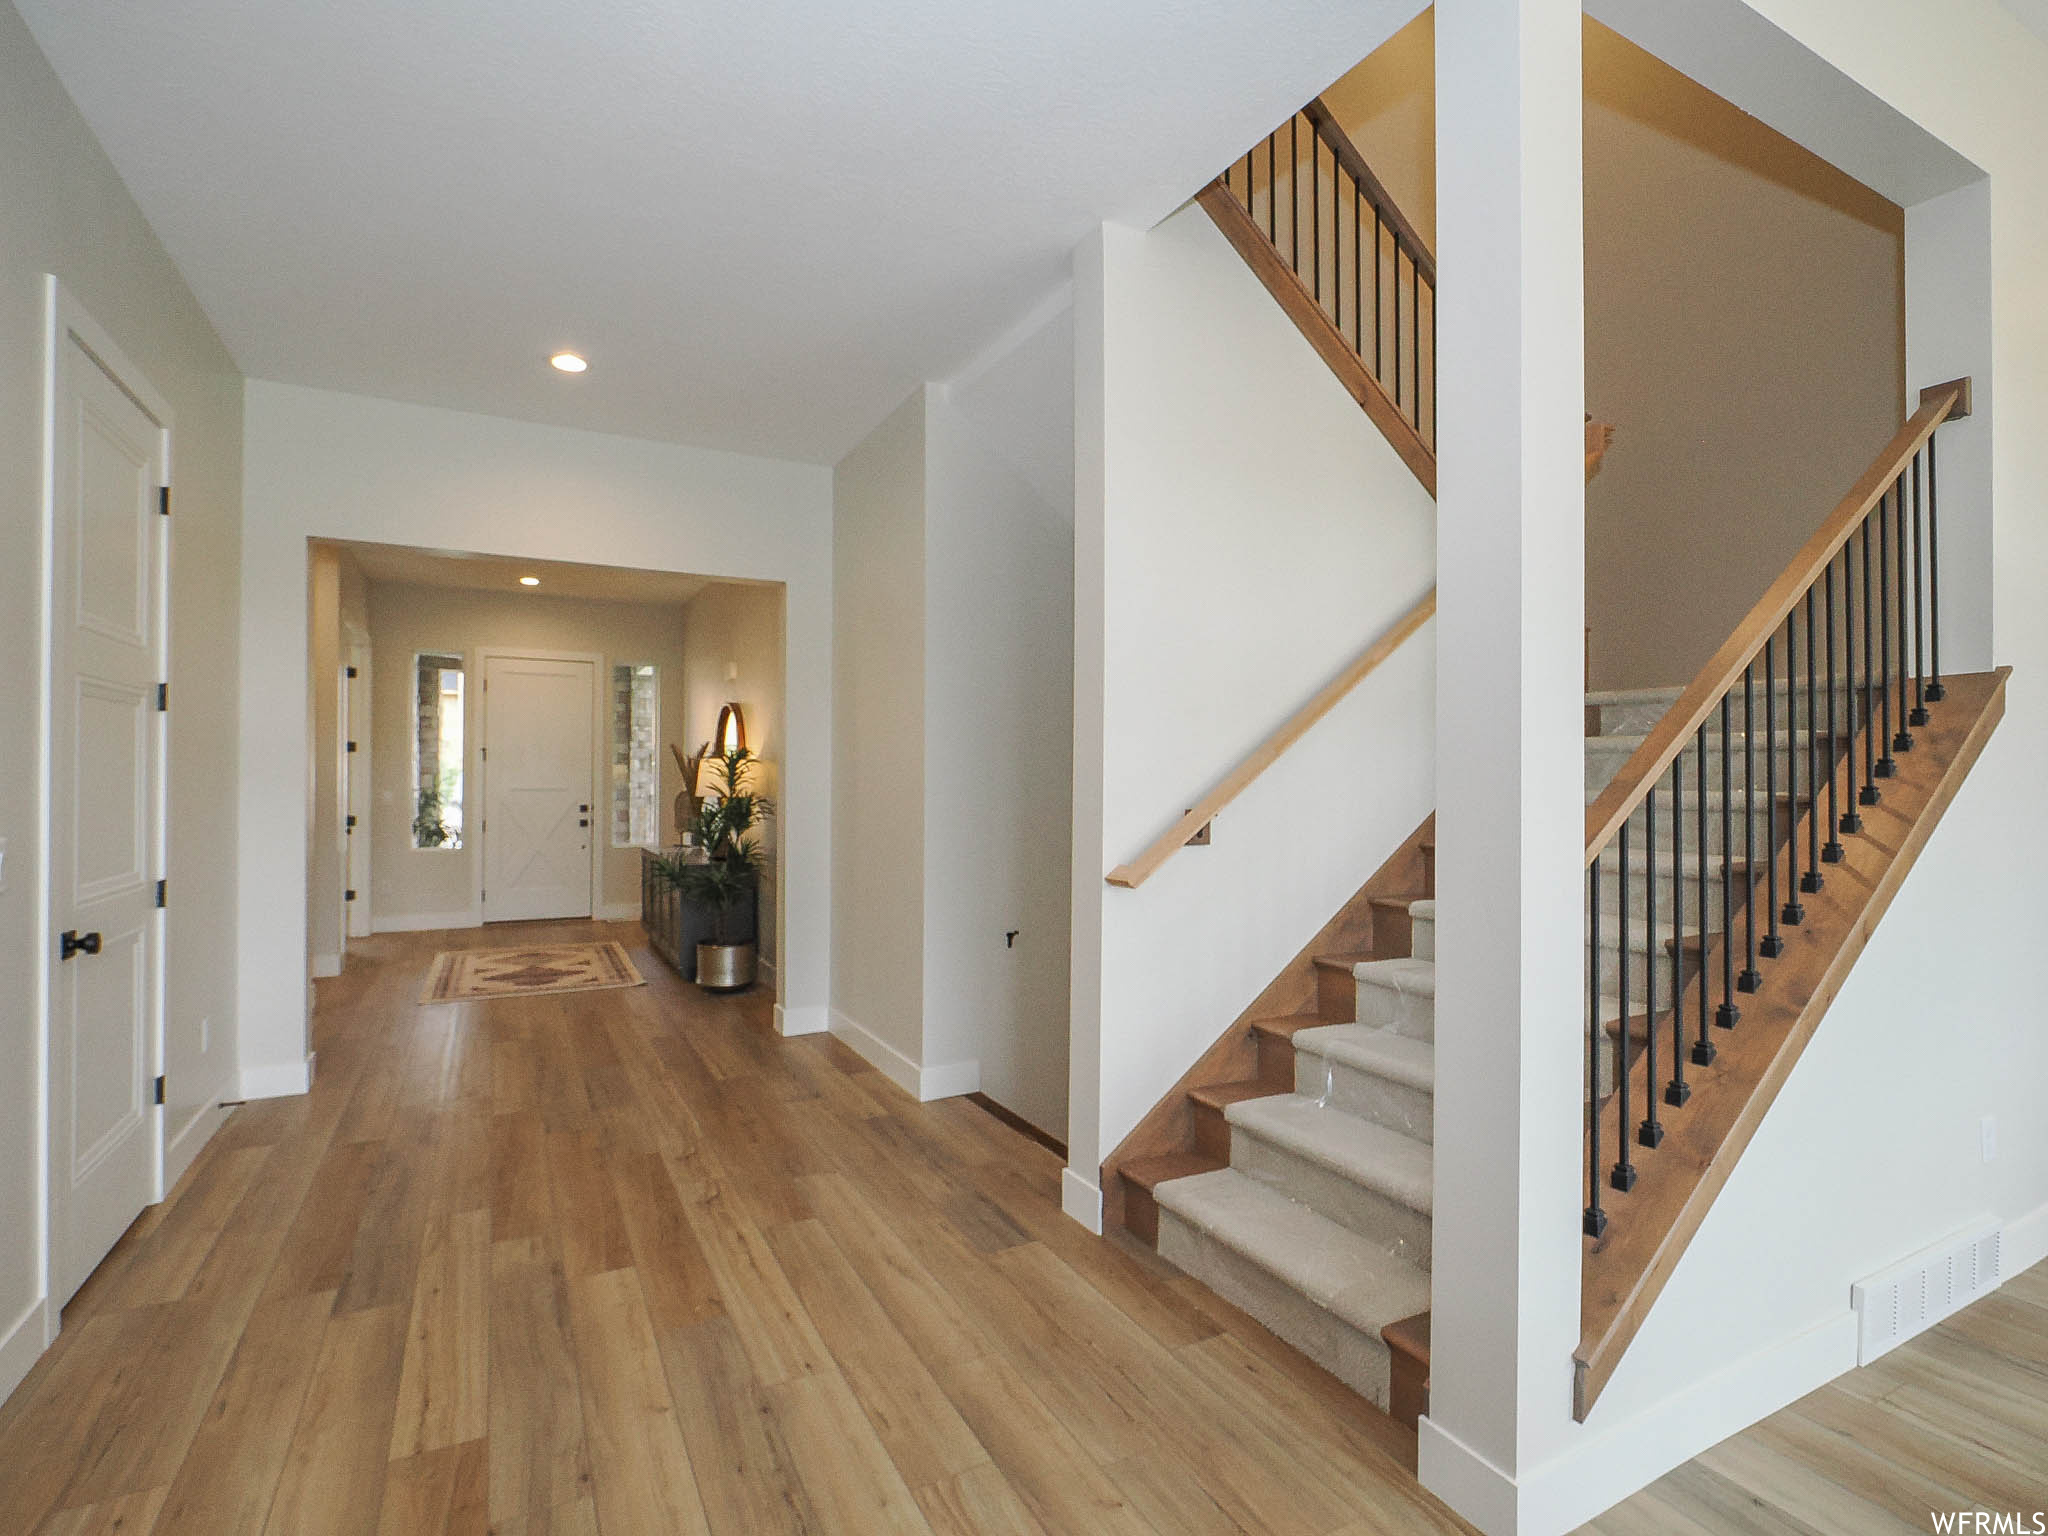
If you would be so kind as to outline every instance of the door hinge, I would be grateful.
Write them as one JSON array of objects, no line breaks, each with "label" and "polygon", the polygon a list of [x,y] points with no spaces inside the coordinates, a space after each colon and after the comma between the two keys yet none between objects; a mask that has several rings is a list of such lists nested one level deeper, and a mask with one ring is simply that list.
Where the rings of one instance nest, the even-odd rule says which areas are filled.
[{"label": "door hinge", "polygon": [[347,889],[345,892],[345,901],[352,902],[357,899],[357,892],[353,889]]},{"label": "door hinge", "polygon": [[346,751],[349,753],[355,753],[357,750],[357,743],[351,740],[346,743]]},{"label": "door hinge", "polygon": [[350,814],[346,817],[345,830],[352,832],[355,828],[357,824],[357,818],[354,814]]},{"label": "door hinge", "polygon": [[356,667],[352,665],[345,668],[345,676],[350,680],[356,679],[358,675],[358,671]]},{"label": "door hinge", "polygon": [[155,903],[156,908],[163,909],[167,906],[167,880],[160,879],[156,882]]},{"label": "door hinge", "polygon": [[166,1081],[164,1076],[160,1075],[154,1079],[154,1103],[160,1106],[166,1103]]},{"label": "door hinge", "polygon": [[160,487],[159,498],[159,514],[168,517],[171,510],[171,494],[169,485]]},{"label": "door hinge", "polygon": [[164,682],[157,685],[156,706],[158,712],[166,712],[168,705],[168,683]]}]

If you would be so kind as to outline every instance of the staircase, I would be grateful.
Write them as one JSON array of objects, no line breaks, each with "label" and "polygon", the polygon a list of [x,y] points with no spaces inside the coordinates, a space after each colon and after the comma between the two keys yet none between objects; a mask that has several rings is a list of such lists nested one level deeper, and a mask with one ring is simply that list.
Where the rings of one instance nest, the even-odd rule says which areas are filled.
[{"label": "staircase", "polygon": [[[1585,1419],[2003,712],[2005,672],[1942,675],[1935,432],[1971,411],[1968,379],[1924,389],[1921,405],[1689,685],[1587,695],[1582,1106],[1586,1125],[1581,1344],[1574,1355],[1574,1413]],[[1434,1183],[1435,898],[1432,818],[1393,856],[1103,1163],[1104,1213],[1374,1403],[1411,1427],[1427,1408]],[[1201,205],[1426,489],[1435,486],[1435,264],[1321,103],[1311,103],[1200,194]],[[1105,878],[1133,892],[1434,611],[1434,592],[1158,840]],[[1596,473],[1612,429],[1588,422],[1586,476]]]}]

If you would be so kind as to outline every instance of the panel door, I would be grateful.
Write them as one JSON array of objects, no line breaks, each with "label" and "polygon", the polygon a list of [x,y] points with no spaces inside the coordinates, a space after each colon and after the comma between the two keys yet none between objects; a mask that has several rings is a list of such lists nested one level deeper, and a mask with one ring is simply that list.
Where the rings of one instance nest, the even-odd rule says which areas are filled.
[{"label": "panel door", "polygon": [[591,916],[592,910],[591,809],[593,805],[595,669],[591,661],[491,657],[486,658],[484,708],[484,915],[486,921]]},{"label": "panel door", "polygon": [[60,356],[55,421],[55,486],[52,581],[52,809],[50,863],[53,954],[51,995],[52,1289],[58,1302],[68,1299],[138,1214],[155,1199],[161,1115],[153,1100],[160,1044],[161,923],[154,896],[161,860],[161,728],[157,694],[162,652],[161,573],[164,539],[158,507],[165,466],[163,430],[68,333]]}]

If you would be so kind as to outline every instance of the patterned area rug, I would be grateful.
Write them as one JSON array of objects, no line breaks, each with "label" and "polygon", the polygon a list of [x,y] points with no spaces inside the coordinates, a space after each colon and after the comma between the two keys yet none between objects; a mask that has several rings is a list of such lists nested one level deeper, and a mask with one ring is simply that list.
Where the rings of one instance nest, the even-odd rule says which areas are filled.
[{"label": "patterned area rug", "polygon": [[644,980],[618,942],[588,944],[535,945],[512,948],[461,950],[437,954],[420,998],[422,1004],[597,990],[644,985]]}]

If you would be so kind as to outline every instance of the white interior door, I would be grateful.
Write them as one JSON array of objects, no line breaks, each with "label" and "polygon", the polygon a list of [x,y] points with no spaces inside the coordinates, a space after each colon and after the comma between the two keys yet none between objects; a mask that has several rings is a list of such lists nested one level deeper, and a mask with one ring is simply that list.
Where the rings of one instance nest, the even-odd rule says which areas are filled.
[{"label": "white interior door", "polygon": [[141,1210],[155,1199],[161,1116],[153,1093],[160,1054],[161,926],[155,891],[161,860],[161,712],[163,523],[158,503],[166,467],[165,431],[66,328],[56,362],[52,563],[50,908],[51,935],[50,1104],[52,1140],[51,1285],[54,1302],[67,1300]]},{"label": "white interior door", "polygon": [[591,916],[592,910],[591,824],[593,820],[595,667],[589,660],[515,658],[495,655],[485,657],[484,730],[484,916],[486,921]]},{"label": "white interior door", "polygon": [[[370,834],[369,821],[371,762],[370,682],[368,645],[360,639],[353,639],[344,647],[345,661],[341,683],[343,745],[340,794],[344,881],[344,930],[346,938],[368,937],[371,932]],[[358,744],[355,752],[345,750],[348,741]]]}]

